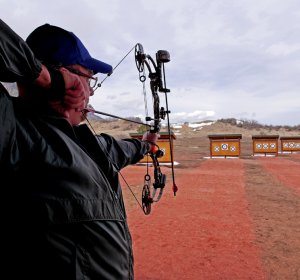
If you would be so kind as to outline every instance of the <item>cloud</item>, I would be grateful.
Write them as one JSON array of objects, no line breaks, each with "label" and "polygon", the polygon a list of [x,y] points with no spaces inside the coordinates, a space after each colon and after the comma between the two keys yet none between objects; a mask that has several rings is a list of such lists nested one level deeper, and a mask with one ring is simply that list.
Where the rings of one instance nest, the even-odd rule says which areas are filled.
[{"label": "cloud", "polygon": [[179,112],[175,113],[170,116],[172,121],[172,122],[177,123],[192,122],[196,122],[203,121],[208,119],[212,119],[213,116],[214,118],[215,112],[213,111],[202,111],[196,110],[198,111],[190,112]]},{"label": "cloud", "polygon": [[296,52],[299,52],[300,50],[300,44],[295,44],[295,45],[284,43],[286,42],[279,42],[267,48],[267,53],[270,53],[271,55],[278,56],[287,56]]},{"label": "cloud", "polygon": [[[9,1],[0,0],[2,19],[24,38],[36,27],[46,22],[63,27],[79,36],[92,55],[117,67],[112,76],[106,79],[102,86],[91,99],[93,106],[124,115],[145,115],[143,88],[139,78],[134,59],[134,47],[137,42],[142,43],[145,53],[150,55],[155,59],[156,52],[161,49],[169,51],[171,61],[165,65],[167,87],[171,89],[168,98],[172,118],[177,119],[183,111],[187,121],[192,118],[210,117],[204,112],[214,112],[213,118],[245,117],[269,124],[286,124],[295,125],[300,123],[291,113],[299,115],[300,28],[299,19],[300,2],[296,0],[233,0],[223,1],[191,0],[187,2],[183,0],[165,1],[158,0],[148,1],[94,0],[36,1]],[[151,111],[151,98],[148,98],[148,110]],[[144,86],[149,90],[149,79]],[[99,81],[106,77],[99,75]],[[164,104],[164,96],[160,100]]]}]

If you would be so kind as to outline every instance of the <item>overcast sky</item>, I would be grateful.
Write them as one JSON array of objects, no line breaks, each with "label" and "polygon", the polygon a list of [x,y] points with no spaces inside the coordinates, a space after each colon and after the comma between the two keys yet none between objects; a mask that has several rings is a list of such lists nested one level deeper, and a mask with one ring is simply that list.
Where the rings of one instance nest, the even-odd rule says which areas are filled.
[{"label": "overcast sky", "polygon": [[[157,50],[167,50],[170,54],[171,61],[165,65],[167,87],[171,90],[168,96],[171,121],[199,121],[209,119],[232,118],[254,120],[262,124],[283,125],[300,125],[300,0],[135,0],[46,0],[0,0],[0,17],[24,39],[37,27],[45,23],[59,26],[75,33],[83,42],[93,57],[104,61],[115,67],[138,42],[142,44],[145,52],[154,58]],[[91,99],[91,103],[95,109],[124,117],[140,115],[145,115],[145,109],[142,84],[139,79],[132,51],[106,80]],[[151,95],[148,78],[146,84],[147,95]],[[148,112],[152,112],[152,102],[147,101]],[[99,74],[100,81],[107,77]],[[164,95],[161,95],[161,103],[165,102]]]}]

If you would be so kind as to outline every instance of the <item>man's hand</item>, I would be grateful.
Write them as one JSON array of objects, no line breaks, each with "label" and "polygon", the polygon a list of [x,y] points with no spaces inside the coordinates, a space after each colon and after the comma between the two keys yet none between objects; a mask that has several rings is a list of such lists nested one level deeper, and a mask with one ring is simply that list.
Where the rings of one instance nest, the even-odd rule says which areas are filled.
[{"label": "man's hand", "polygon": [[149,144],[149,151],[155,153],[158,148],[158,146],[156,144],[157,141],[160,136],[158,133],[153,133],[146,131],[148,132],[145,132],[142,138],[142,140],[148,142]]},{"label": "man's hand", "polygon": [[[55,78],[51,81],[50,96],[53,96],[53,100],[49,99],[49,103],[52,108],[62,116],[68,119],[72,110],[81,111],[85,108],[86,102],[86,98],[88,98],[87,94],[80,78],[76,74],[72,73],[65,68],[61,67],[61,68],[53,70],[58,72],[60,77],[53,76],[53,72],[51,76]],[[51,92],[53,89],[57,89],[53,92]]]},{"label": "man's hand", "polygon": [[80,79],[77,75],[70,72],[66,69],[62,67],[59,70],[63,77],[65,85],[65,93],[63,98],[63,102],[65,106],[71,109],[76,109],[80,111],[84,109],[85,107],[85,95],[84,88]]},{"label": "man's hand", "polygon": [[38,78],[34,81],[34,85],[40,88],[45,89],[47,94],[50,101],[61,101],[63,106],[67,109],[76,109],[80,110],[84,109],[85,103],[85,94],[84,87],[79,77],[75,74],[70,72],[65,68],[62,67],[58,69],[54,68],[48,68],[42,65],[42,69],[40,74]]}]

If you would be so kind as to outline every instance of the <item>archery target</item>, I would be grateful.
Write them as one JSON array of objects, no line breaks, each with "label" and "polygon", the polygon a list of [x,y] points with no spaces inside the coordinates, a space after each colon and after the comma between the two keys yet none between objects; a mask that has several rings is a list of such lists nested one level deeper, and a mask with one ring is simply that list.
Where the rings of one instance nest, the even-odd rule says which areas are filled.
[{"label": "archery target", "polygon": [[215,146],[214,149],[215,152],[219,152],[220,151],[220,147],[219,146]]},{"label": "archery target", "polygon": [[240,154],[240,143],[238,139],[237,140],[233,139],[228,139],[228,141],[224,140],[221,140],[221,142],[218,138],[218,140],[212,140],[211,143],[211,156],[239,156]]},{"label": "archery target", "polygon": [[228,144],[227,143],[224,143],[221,145],[221,149],[224,150],[228,150]]}]

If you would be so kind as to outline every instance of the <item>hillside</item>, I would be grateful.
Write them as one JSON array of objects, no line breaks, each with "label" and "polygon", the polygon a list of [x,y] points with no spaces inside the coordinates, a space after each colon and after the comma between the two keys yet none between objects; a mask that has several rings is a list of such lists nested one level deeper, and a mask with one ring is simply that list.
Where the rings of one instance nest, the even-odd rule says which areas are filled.
[{"label": "hillside", "polygon": [[[300,126],[278,126],[262,125],[253,121],[251,122],[241,122],[234,119],[222,119],[217,121],[208,121],[196,123],[187,123],[179,125],[172,125],[172,131],[178,136],[188,137],[199,136],[206,136],[209,134],[220,134],[224,133],[233,134],[241,134],[247,137],[254,135],[274,134],[282,136],[291,136],[300,134]],[[108,133],[118,137],[126,137],[132,132],[137,132],[140,125],[121,120],[107,119],[96,118],[90,120],[90,122],[96,132]],[[167,131],[167,127],[162,127],[161,131]]]},{"label": "hillside", "polygon": [[[208,135],[213,134],[242,134],[241,145],[241,156],[248,156],[252,154],[252,135],[268,135],[291,136],[300,136],[300,131],[299,127],[278,126],[265,126],[252,122],[244,123],[242,124],[232,119],[225,119],[214,122],[207,121],[202,123],[194,124],[187,124],[173,126],[172,130],[175,134],[176,138],[174,142],[174,148],[175,160],[181,159],[183,154],[192,152],[195,158],[201,158],[209,155],[209,142]],[[127,122],[123,120],[112,120],[94,119],[90,121],[95,133],[107,133],[114,136],[119,139],[129,137],[129,133],[136,132],[140,126],[137,124]],[[161,129],[162,132],[167,131],[166,127]]]}]

